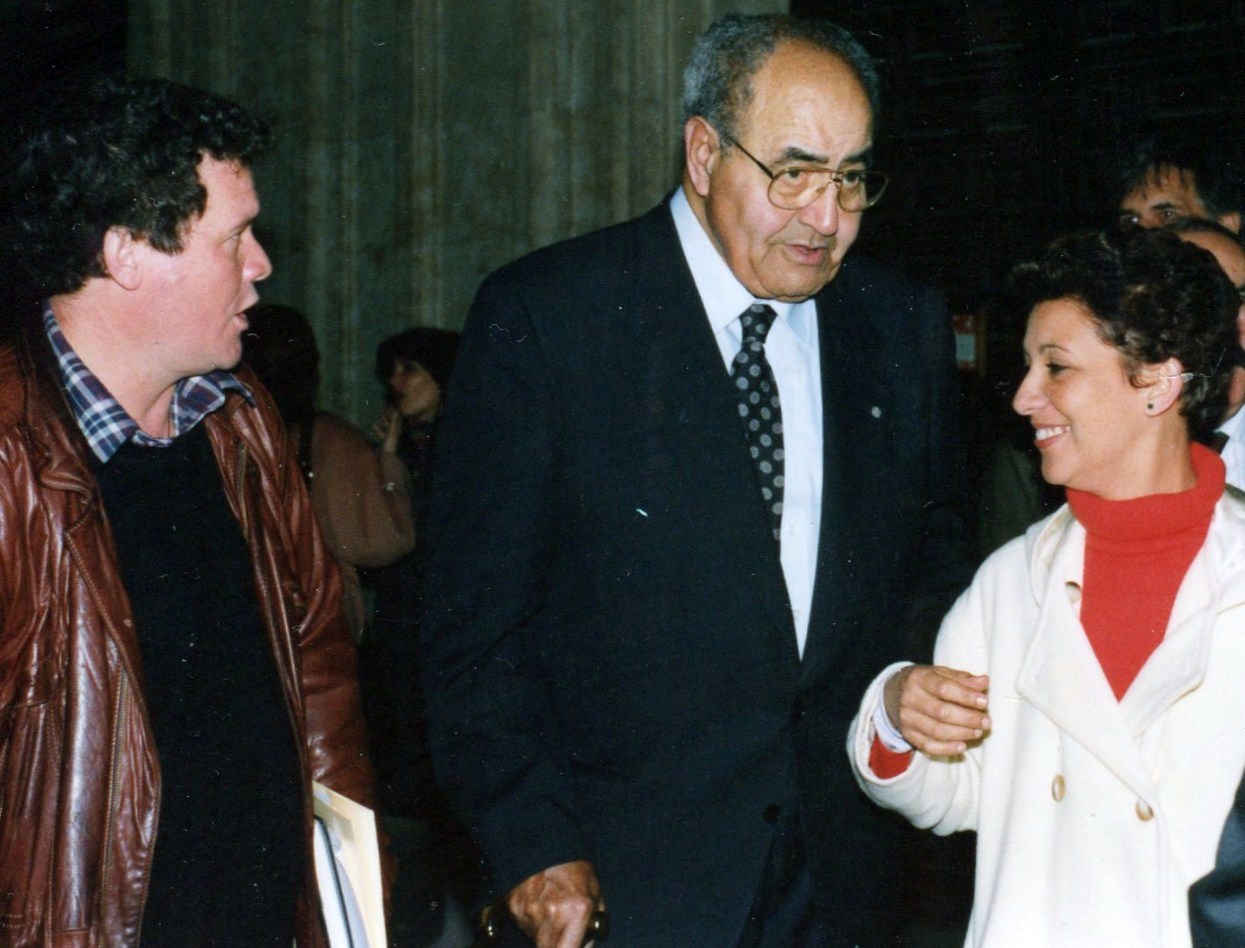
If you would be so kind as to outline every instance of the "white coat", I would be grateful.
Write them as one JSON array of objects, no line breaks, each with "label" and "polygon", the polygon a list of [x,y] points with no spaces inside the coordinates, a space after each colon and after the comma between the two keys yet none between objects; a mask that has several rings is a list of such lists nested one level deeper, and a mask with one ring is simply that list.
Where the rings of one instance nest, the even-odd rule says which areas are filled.
[{"label": "white coat", "polygon": [[990,676],[991,733],[958,758],[932,758],[917,752],[905,774],[881,781],[868,770],[873,711],[894,665],[873,681],[852,728],[847,746],[859,785],[874,801],[941,835],[969,829],[978,831],[975,895],[966,944],[973,946],[1095,946],[1189,946],[1187,886],[1212,868],[1219,836],[1245,766],[1245,495],[1229,489],[1217,504],[1207,538],[1180,587],[1165,637],[1120,702],[1116,700],[1078,619],[1086,532],[1065,506],[990,557],[940,627],[935,663]]}]

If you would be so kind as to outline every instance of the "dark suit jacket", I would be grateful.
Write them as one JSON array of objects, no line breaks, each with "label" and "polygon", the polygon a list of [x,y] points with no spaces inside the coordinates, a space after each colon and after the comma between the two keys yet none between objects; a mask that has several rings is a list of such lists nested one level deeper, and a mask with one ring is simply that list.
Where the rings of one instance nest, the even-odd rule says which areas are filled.
[{"label": "dark suit jacket", "polygon": [[1228,816],[1218,850],[1214,869],[1191,886],[1189,894],[1190,922],[1194,948],[1214,948],[1245,944],[1245,781],[1238,788],[1233,807]]},{"label": "dark suit jacket", "polygon": [[594,862],[609,906],[615,946],[734,945],[758,884],[778,808],[801,807],[824,917],[837,942],[875,944],[896,912],[898,824],[859,795],[845,757],[846,729],[868,681],[891,660],[922,655],[942,614],[971,573],[958,499],[961,484],[951,326],[936,296],[857,256],[817,298],[824,408],[824,490],[818,570],[805,657],[800,661],[785,585],[722,359],[680,248],[669,210],[664,204],[642,218],[531,254],[486,279],[472,307],[446,403],[429,526],[431,548],[424,644],[435,765],[490,860],[499,892],[545,867],[584,857]]}]

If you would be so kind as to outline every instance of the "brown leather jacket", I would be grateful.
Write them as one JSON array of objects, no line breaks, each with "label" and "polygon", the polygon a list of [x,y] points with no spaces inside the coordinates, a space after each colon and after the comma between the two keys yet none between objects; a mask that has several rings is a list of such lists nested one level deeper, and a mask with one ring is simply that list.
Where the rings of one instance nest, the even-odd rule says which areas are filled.
[{"label": "brown leather jacket", "polygon": [[[89,450],[69,409],[45,339],[34,336],[0,351],[0,946],[126,946],[138,944],[160,806],[161,776],[145,708],[142,664],[101,501],[86,459]],[[319,533],[307,494],[268,395],[257,389],[258,410],[237,394],[203,422],[221,469],[227,497],[250,546],[259,597],[307,776],[307,847],[310,854],[311,777],[371,806],[372,784],[355,677],[355,649],[342,618],[340,577]],[[299,947],[324,945],[310,856],[298,921]],[[244,371],[239,376],[254,388],[254,377]]]}]

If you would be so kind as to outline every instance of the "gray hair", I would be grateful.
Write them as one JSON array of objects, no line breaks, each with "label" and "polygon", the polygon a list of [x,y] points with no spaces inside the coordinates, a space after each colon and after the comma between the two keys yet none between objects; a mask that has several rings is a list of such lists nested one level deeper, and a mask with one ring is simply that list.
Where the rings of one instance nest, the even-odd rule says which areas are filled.
[{"label": "gray hair", "polygon": [[700,116],[716,129],[734,138],[739,117],[751,103],[753,95],[752,78],[781,43],[802,41],[837,56],[850,68],[865,91],[874,119],[878,114],[880,81],[874,59],[846,29],[828,21],[802,20],[779,14],[748,15],[730,14],[717,19],[696,41],[684,73],[684,89],[682,99],[683,123],[694,116]]}]

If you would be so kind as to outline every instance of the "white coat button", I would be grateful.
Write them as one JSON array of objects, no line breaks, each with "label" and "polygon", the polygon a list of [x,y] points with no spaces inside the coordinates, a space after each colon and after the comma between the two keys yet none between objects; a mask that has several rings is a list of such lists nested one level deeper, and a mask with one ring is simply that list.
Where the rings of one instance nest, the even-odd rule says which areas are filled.
[{"label": "white coat button", "polygon": [[1069,601],[1073,604],[1078,604],[1081,599],[1082,592],[1080,584],[1070,581],[1065,584],[1066,591]]},{"label": "white coat button", "polygon": [[1135,807],[1137,818],[1143,822],[1149,822],[1154,816],[1154,812],[1149,804],[1142,800],[1137,800]]},{"label": "white coat button", "polygon": [[1066,783],[1063,774],[1057,774],[1053,779],[1051,785],[1051,794],[1054,801],[1059,802],[1064,798],[1066,791]]}]

